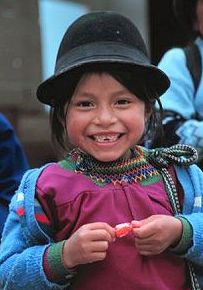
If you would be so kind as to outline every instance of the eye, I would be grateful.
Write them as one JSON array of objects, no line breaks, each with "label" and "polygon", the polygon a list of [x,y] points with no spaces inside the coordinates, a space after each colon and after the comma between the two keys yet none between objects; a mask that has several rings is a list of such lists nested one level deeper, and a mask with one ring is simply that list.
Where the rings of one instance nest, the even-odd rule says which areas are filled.
[{"label": "eye", "polygon": [[83,101],[78,101],[76,104],[76,106],[81,107],[85,107],[83,108],[88,107],[93,107],[94,106],[92,102],[85,100]]},{"label": "eye", "polygon": [[116,103],[118,105],[127,105],[132,102],[128,99],[124,98],[117,100]]}]

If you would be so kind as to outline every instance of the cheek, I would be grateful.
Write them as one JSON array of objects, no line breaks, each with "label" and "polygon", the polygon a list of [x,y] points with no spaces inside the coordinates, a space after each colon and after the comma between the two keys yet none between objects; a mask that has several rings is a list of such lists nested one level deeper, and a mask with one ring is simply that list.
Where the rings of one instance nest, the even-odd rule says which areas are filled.
[{"label": "cheek", "polygon": [[140,109],[140,115],[136,121],[139,125],[140,135],[141,136],[144,134],[145,128],[148,120],[151,114],[151,112],[147,111],[146,113],[146,109],[144,107]]},{"label": "cheek", "polygon": [[67,115],[66,120],[66,130],[69,141],[74,145],[78,146],[79,142],[81,142],[82,138],[84,135],[86,131],[87,122],[86,122],[84,117],[83,119],[83,115],[74,111],[70,111]]},{"label": "cheek", "polygon": [[71,142],[74,137],[74,132],[77,133],[76,130],[77,132],[77,128],[75,128],[74,123],[70,121],[69,121],[67,122],[66,123],[66,129],[69,140],[70,140]]},{"label": "cheek", "polygon": [[75,138],[78,134],[77,133],[77,128],[78,130],[76,123],[77,125],[76,120],[74,116],[75,115],[70,112],[68,112],[68,114],[66,116],[66,131],[68,138],[71,143],[75,143]]},{"label": "cheek", "polygon": [[142,108],[135,113],[135,111],[128,115],[128,126],[131,132],[133,132],[138,136],[143,134],[145,128],[145,124],[147,120],[148,117],[149,116],[144,113],[144,109]]}]

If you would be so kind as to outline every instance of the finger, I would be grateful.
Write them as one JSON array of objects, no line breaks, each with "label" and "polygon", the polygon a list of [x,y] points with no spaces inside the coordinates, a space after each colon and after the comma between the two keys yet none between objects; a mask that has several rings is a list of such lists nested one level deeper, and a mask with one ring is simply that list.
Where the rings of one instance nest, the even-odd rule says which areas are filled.
[{"label": "finger", "polygon": [[149,246],[152,247],[155,243],[156,245],[156,242],[150,238],[142,239],[136,238],[135,241],[136,246]]},{"label": "finger", "polygon": [[105,222],[93,222],[95,223],[90,223],[85,226],[87,226],[91,229],[93,230],[96,229],[103,229],[110,230],[114,228],[112,227],[107,223]]},{"label": "finger", "polygon": [[156,243],[140,244],[135,243],[136,249],[137,247],[138,252],[140,252],[140,253],[144,251],[144,252],[148,252],[152,254],[158,254],[162,252],[166,249],[166,245],[161,245]]},{"label": "finger", "polygon": [[109,244],[107,241],[95,241],[97,242],[92,242],[91,245],[91,252],[96,252],[94,253],[99,252],[106,252],[108,250]]},{"label": "finger", "polygon": [[104,222],[96,222],[94,223],[88,224],[86,225],[89,229],[94,230],[100,230],[98,229],[105,230],[111,237],[111,239],[114,239],[115,237],[115,231],[113,227],[112,227],[108,224]]},{"label": "finger", "polygon": [[135,236],[141,239],[144,239],[149,238],[157,233],[156,225],[153,224],[155,223],[151,223],[143,225],[141,227],[137,228],[133,228],[133,232]]},{"label": "finger", "polygon": [[137,246],[137,250],[140,254],[145,255],[157,255],[163,252],[165,250],[161,248],[158,248],[146,247],[138,248]]},{"label": "finger", "polygon": [[139,254],[145,256],[150,256],[157,255],[157,253],[150,251],[141,250],[140,252],[139,250]]},{"label": "finger", "polygon": [[141,226],[141,222],[136,220],[132,220],[134,221],[131,221],[132,228],[139,228]]},{"label": "finger", "polygon": [[86,262],[91,263],[98,261],[104,260],[106,257],[106,252],[94,252],[96,253],[92,253],[88,261]]},{"label": "finger", "polygon": [[137,250],[140,254],[149,255],[153,255],[158,254],[162,252],[162,249],[160,247],[149,245],[151,244],[145,245],[139,245],[135,244]]},{"label": "finger", "polygon": [[95,230],[97,229],[93,230],[92,230],[90,234],[91,234],[91,240],[94,241],[105,241],[112,242],[113,240],[112,236],[109,234],[110,233],[103,229]]}]

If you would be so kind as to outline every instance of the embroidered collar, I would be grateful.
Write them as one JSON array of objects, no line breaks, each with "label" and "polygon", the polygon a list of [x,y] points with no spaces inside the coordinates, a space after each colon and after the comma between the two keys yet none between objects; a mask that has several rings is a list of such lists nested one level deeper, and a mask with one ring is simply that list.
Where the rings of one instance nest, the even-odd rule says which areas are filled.
[{"label": "embroidered collar", "polygon": [[91,178],[93,182],[101,186],[111,183],[115,184],[124,182],[126,183],[139,182],[143,184],[150,182],[154,182],[160,179],[160,176],[156,168],[147,161],[147,151],[140,146],[135,146],[135,148],[131,150],[132,154],[131,153],[132,157],[128,159],[121,158],[115,161],[109,162],[101,162],[86,154],[77,149],[72,150],[63,161],[60,162],[60,166],[67,169],[72,170],[76,172],[81,173]]},{"label": "embroidered collar", "polygon": [[176,164],[180,166],[187,166],[196,162],[197,160],[197,151],[189,145],[178,144],[167,148],[152,149],[150,150],[136,145],[134,149],[132,149],[132,157],[128,159],[121,158],[112,162],[100,162],[89,155],[77,149],[72,150],[63,161],[59,162],[59,165],[65,169],[71,170],[85,175],[92,179],[93,182],[102,186],[111,183],[120,183],[127,182],[125,183],[139,182],[146,185],[155,182],[161,178],[160,175],[162,168],[167,168],[171,164]]}]

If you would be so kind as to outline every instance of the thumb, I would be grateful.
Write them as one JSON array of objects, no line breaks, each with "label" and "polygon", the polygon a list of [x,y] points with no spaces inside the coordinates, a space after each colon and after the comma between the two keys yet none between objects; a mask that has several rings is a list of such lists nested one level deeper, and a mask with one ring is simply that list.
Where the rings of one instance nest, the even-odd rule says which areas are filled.
[{"label": "thumb", "polygon": [[132,228],[137,228],[141,227],[142,223],[140,221],[134,220],[132,221],[131,222]]}]

